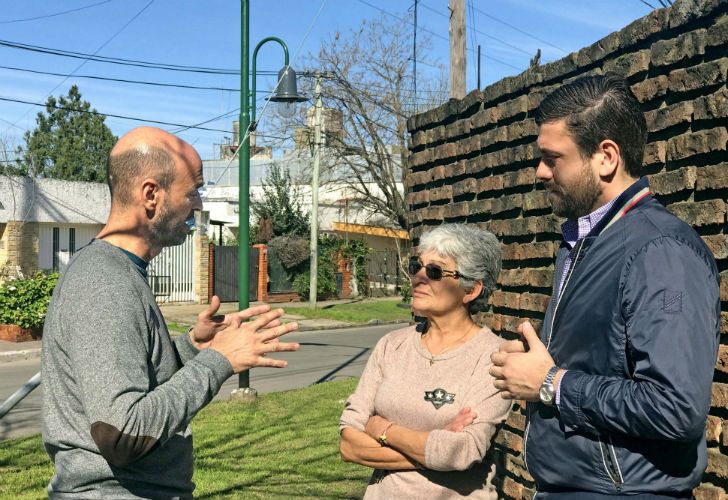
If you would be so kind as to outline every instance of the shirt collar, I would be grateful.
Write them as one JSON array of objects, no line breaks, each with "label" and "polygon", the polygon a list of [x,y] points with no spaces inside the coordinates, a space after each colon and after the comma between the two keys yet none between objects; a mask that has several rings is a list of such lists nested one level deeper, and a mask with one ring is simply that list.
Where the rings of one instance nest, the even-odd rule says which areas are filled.
[{"label": "shirt collar", "polygon": [[610,210],[614,204],[617,198],[616,198],[590,213],[575,220],[568,220],[562,224],[561,228],[564,242],[571,248],[581,239],[587,236],[591,231],[604,217]]}]

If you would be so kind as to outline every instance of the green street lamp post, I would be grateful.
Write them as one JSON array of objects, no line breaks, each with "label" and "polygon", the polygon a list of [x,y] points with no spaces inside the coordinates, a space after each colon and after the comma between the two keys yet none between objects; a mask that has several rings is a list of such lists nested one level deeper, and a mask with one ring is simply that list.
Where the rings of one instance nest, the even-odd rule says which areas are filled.
[{"label": "green street lamp post", "polygon": [[[253,51],[252,75],[249,72],[249,20],[249,0],[242,0],[241,5],[241,59],[240,130],[242,142],[239,147],[239,215],[238,291],[239,310],[249,307],[249,256],[249,198],[250,176],[250,133],[255,130],[256,122],[255,94],[256,86],[256,57],[261,46],[267,42],[274,41],[280,44],[284,51],[284,66],[280,71],[276,88],[269,100],[283,105],[282,113],[290,113],[295,110],[295,103],[307,100],[297,94],[296,77],[295,71],[289,67],[289,56],[286,44],[278,37],[268,37],[260,41]],[[238,390],[243,390],[249,398],[255,398],[255,391],[249,387],[249,370],[239,374]],[[251,75],[252,79],[252,92],[249,92],[249,84]]]}]

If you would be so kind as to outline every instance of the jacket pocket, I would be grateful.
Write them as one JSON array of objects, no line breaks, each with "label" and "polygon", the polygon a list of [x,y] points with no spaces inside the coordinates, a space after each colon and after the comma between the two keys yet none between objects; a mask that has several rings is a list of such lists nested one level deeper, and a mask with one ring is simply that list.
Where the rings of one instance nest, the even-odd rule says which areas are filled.
[{"label": "jacket pocket", "polygon": [[605,472],[612,482],[617,491],[621,491],[624,481],[622,473],[615,449],[610,436],[605,437],[600,436],[598,441],[601,461]]}]

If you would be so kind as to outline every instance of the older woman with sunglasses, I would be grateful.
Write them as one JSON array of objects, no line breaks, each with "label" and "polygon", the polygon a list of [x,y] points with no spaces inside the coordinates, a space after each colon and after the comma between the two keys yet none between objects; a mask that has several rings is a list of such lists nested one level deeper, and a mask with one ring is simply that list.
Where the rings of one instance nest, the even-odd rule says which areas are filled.
[{"label": "older woman with sunglasses", "polygon": [[413,310],[427,319],[425,323],[391,332],[380,340],[371,355],[356,390],[348,399],[340,421],[341,436],[340,450],[343,460],[361,464],[375,469],[365,495],[365,499],[416,498],[498,498],[491,482],[496,468],[490,450],[496,429],[506,418],[510,404],[500,397],[488,372],[491,353],[497,351],[502,341],[487,328],[477,325],[470,315],[485,310],[501,267],[499,242],[491,233],[466,224],[444,224],[421,236],[418,256],[411,259],[409,266],[412,283]]}]

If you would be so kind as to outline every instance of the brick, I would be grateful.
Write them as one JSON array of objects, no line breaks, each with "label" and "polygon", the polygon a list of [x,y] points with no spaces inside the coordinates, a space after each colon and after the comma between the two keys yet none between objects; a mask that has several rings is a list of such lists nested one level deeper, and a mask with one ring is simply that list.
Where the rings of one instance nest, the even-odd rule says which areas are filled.
[{"label": "brick", "polygon": [[526,416],[514,410],[512,410],[509,415],[506,421],[506,426],[516,430],[525,431],[526,423]]},{"label": "brick", "polygon": [[725,128],[721,127],[697,132],[678,135],[669,139],[667,145],[667,160],[676,160],[685,158],[696,155],[717,151],[725,151],[728,138],[728,133]]},{"label": "brick", "polygon": [[723,58],[718,60],[701,64],[688,68],[672,70],[669,74],[669,90],[672,92],[685,92],[722,83],[726,81],[726,71],[728,68],[728,58]]},{"label": "brick", "polygon": [[499,117],[501,120],[524,113],[528,112],[529,99],[527,95],[521,95],[515,99],[498,104],[497,107],[499,110]]},{"label": "brick", "polygon": [[423,221],[442,221],[444,217],[444,206],[436,206],[434,207],[428,207],[422,210]]},{"label": "brick", "polygon": [[717,360],[715,369],[724,373],[728,373],[728,345],[722,344],[719,347]]},{"label": "brick", "polygon": [[703,17],[724,5],[724,0],[685,0],[678,3],[670,9],[664,9],[664,12],[668,14],[669,28],[671,29],[685,24],[695,19]]},{"label": "brick", "polygon": [[514,194],[516,195],[503,196],[493,199],[491,205],[491,210],[493,214],[509,211],[516,209],[521,209],[523,202],[523,195],[519,194]]},{"label": "brick", "polygon": [[502,290],[496,290],[492,293],[490,301],[494,307],[507,308],[517,310],[520,308],[520,295],[517,293],[501,291]]},{"label": "brick", "polygon": [[652,78],[633,84],[631,88],[637,99],[642,103],[648,102],[658,97],[664,96],[667,92],[669,87],[669,78],[665,75],[659,75],[658,77]]},{"label": "brick", "polygon": [[544,242],[528,243],[523,244],[519,243],[504,245],[502,246],[503,260],[516,260],[539,259],[553,259],[558,248],[558,243],[549,241]]},{"label": "brick", "polygon": [[723,311],[722,313],[721,311],[720,322],[720,328],[721,334],[726,335],[728,335],[728,312]]},{"label": "brick", "polygon": [[709,47],[721,47],[728,43],[728,16],[724,16],[719,19],[717,23],[707,29],[706,46]]},{"label": "brick", "polygon": [[550,207],[550,204],[548,200],[548,193],[544,190],[540,190],[538,191],[534,191],[524,194],[523,203],[523,210],[526,212],[537,210],[541,210]]},{"label": "brick", "polygon": [[708,444],[718,444],[721,438],[722,430],[722,418],[708,414],[706,422],[706,439]]},{"label": "brick", "polygon": [[713,382],[711,389],[711,406],[724,409],[728,408],[728,384]]},{"label": "brick", "polygon": [[577,69],[576,60],[577,60],[576,53],[572,53],[558,60],[541,66],[540,68],[543,73],[544,81],[550,81],[561,77],[562,78]]},{"label": "brick", "polygon": [[505,466],[507,470],[520,479],[525,481],[532,482],[534,481],[533,478],[528,471],[523,460],[518,456],[507,455],[505,458]]},{"label": "brick", "polygon": [[503,176],[499,175],[497,176],[491,176],[480,179],[478,187],[478,192],[481,192],[499,191],[503,189],[504,184],[504,180]]},{"label": "brick", "polygon": [[712,474],[722,479],[728,479],[728,456],[721,453],[720,450],[711,448],[712,449],[708,449],[708,462],[706,470],[706,473]]},{"label": "brick", "polygon": [[535,169],[531,168],[528,168],[506,173],[503,176],[503,188],[509,188],[521,186],[533,185],[536,181],[535,173]]},{"label": "brick", "polygon": [[478,181],[474,178],[470,178],[463,180],[456,183],[452,186],[452,193],[453,199],[464,195],[478,193]]},{"label": "brick", "polygon": [[518,435],[513,433],[506,430],[501,430],[496,436],[496,444],[497,444],[517,453],[522,453],[523,449],[523,442],[522,437]]},{"label": "brick", "polygon": [[448,166],[444,165],[440,165],[431,169],[430,168],[430,173],[432,181],[436,181],[445,179],[448,175]]},{"label": "brick", "polygon": [[434,188],[429,191],[429,200],[431,201],[452,200],[452,195],[453,189],[451,185],[447,185],[438,188]]},{"label": "brick", "polygon": [[701,484],[693,490],[693,494],[696,500],[726,500],[727,497],[724,489],[713,485],[710,482]]},{"label": "brick", "polygon": [[675,38],[655,42],[651,47],[651,61],[653,66],[657,67],[671,65],[691,58],[697,55],[702,55],[705,53],[706,37],[707,31],[703,28],[698,30],[686,33]]},{"label": "brick", "polygon": [[545,97],[558,87],[560,85],[554,85],[531,90],[528,94],[529,101],[528,108],[529,112],[537,108]]},{"label": "brick", "polygon": [[470,214],[469,215],[487,214],[491,213],[492,204],[492,200],[485,199],[487,200],[476,200],[468,202]]},{"label": "brick", "polygon": [[721,278],[720,283],[720,299],[724,302],[728,302],[728,271],[723,271],[720,275]]},{"label": "brick", "polygon": [[534,498],[536,491],[524,485],[519,483],[506,475],[503,479],[502,491],[507,496],[517,500],[528,500]]},{"label": "brick", "polygon": [[[516,334],[518,326],[527,318],[516,317],[503,314],[501,317],[501,331],[510,332]],[[532,324],[536,327],[535,321],[531,320]],[[537,327],[537,332],[539,329]]]},{"label": "brick", "polygon": [[426,190],[416,192],[412,192],[408,194],[408,204],[412,206],[414,205],[427,204],[430,200],[430,191]]},{"label": "brick", "polygon": [[497,123],[500,116],[498,108],[492,105],[491,107],[483,109],[475,114],[471,117],[471,130],[481,129],[489,125],[493,125]]},{"label": "brick", "polygon": [[450,204],[445,206],[444,215],[444,219],[453,219],[462,217],[466,217],[469,213],[469,207],[467,202],[462,202]]},{"label": "brick", "polygon": [[664,9],[651,11],[648,15],[634,21],[620,31],[620,48],[630,47],[637,44],[652,35],[663,31],[667,28],[668,19],[667,14]]},{"label": "brick", "polygon": [[658,141],[660,142],[647,143],[645,149],[643,160],[643,164],[645,165],[664,164],[666,160],[666,156],[667,144],[665,141]]},{"label": "brick", "polygon": [[624,76],[625,78],[648,70],[650,63],[650,49],[645,49],[637,52],[628,53],[617,58],[606,61],[603,65],[604,71],[612,71]]},{"label": "brick", "polygon": [[696,99],[694,103],[694,120],[704,120],[724,118],[728,117],[728,87],[724,87],[713,94]]},{"label": "brick", "polygon": [[698,202],[682,202],[670,204],[667,208],[675,215],[687,223],[693,226],[701,226],[713,224],[723,224],[725,220],[726,208],[726,203],[722,200],[716,199]]},{"label": "brick", "polygon": [[728,188],[728,161],[720,164],[711,166],[703,167],[697,170],[696,190],[701,191],[709,189],[721,189]]},{"label": "brick", "polygon": [[533,268],[528,270],[528,279],[529,285],[533,287],[544,288],[551,288],[553,284],[554,274],[553,268]]},{"label": "brick", "polygon": [[470,175],[482,172],[488,168],[485,156],[477,156],[477,157],[469,159],[465,161],[465,173]]},{"label": "brick", "polygon": [[728,234],[721,234],[717,235],[712,235],[702,236],[703,241],[704,241],[711,251],[716,259],[724,259],[728,258]]},{"label": "brick", "polygon": [[528,271],[524,269],[505,269],[501,271],[498,279],[498,283],[500,286],[511,287],[524,286],[528,284]]},{"label": "brick", "polygon": [[520,295],[520,309],[522,310],[539,312],[541,313],[545,312],[550,297],[547,295],[527,292]]},{"label": "brick", "polygon": [[679,103],[645,113],[645,117],[649,132],[656,132],[680,124],[692,122],[693,104],[691,101],[684,101]]},{"label": "brick", "polygon": [[697,173],[697,167],[684,167],[674,171],[670,171],[662,172],[649,176],[649,183],[652,192],[659,195],[663,195],[675,193],[684,190],[690,190],[695,188]]}]

